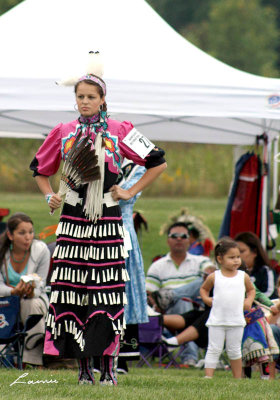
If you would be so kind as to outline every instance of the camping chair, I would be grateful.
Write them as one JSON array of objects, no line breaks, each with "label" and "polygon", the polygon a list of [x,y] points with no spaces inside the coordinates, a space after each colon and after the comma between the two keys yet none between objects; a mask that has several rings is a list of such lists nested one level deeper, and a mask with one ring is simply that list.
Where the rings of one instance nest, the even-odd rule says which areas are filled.
[{"label": "camping chair", "polygon": [[139,340],[140,352],[140,360],[136,366],[141,368],[145,363],[148,367],[152,368],[150,361],[153,357],[159,357],[159,366],[162,367],[162,360],[168,356],[169,361],[168,366],[174,365],[175,367],[180,368],[173,355],[173,351],[170,352],[166,343],[162,341],[163,325],[163,320],[161,315],[157,316],[149,316],[149,323],[139,324],[138,327]]},{"label": "camping chair", "polygon": [[0,367],[23,369],[22,361],[25,338],[27,336],[27,332],[37,324],[43,316],[37,314],[33,314],[28,317],[23,327],[20,323],[19,317],[20,305],[20,298],[16,296],[9,296],[7,297],[0,298]]}]

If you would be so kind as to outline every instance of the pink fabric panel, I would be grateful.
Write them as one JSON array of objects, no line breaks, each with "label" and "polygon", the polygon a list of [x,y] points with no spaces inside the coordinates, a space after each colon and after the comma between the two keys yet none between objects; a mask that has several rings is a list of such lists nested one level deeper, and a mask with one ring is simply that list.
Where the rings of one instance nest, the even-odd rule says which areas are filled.
[{"label": "pink fabric panel", "polygon": [[38,160],[38,167],[37,169],[39,174],[43,175],[48,176],[54,175],[57,171],[59,167],[61,159],[61,130],[62,124],[59,124],[51,131],[39,149],[36,155],[36,159]]},{"label": "pink fabric panel", "polygon": [[[51,131],[38,151],[36,155],[38,162],[38,173],[42,175],[49,176],[53,175],[58,171],[61,160],[61,155],[62,139],[66,137],[71,133],[75,133],[78,121],[77,120],[64,124],[60,123]],[[119,150],[119,156],[126,158],[141,166],[145,166],[146,160],[140,157],[132,150],[121,141],[126,137],[126,136],[134,127],[131,122],[127,121],[120,122],[115,120],[108,119],[108,130],[112,136],[118,137],[117,139]],[[119,171],[106,153],[106,159],[109,169],[116,173]]]},{"label": "pink fabric panel", "polygon": [[50,332],[46,331],[45,341],[44,346],[44,353],[47,354],[57,356],[59,355],[59,352],[54,345],[53,341],[51,340],[51,336]]},{"label": "pink fabric panel", "polygon": [[120,347],[119,344],[120,339],[120,335],[116,335],[113,342],[104,350],[103,355],[103,356],[107,355],[112,356],[118,356],[119,354]]}]

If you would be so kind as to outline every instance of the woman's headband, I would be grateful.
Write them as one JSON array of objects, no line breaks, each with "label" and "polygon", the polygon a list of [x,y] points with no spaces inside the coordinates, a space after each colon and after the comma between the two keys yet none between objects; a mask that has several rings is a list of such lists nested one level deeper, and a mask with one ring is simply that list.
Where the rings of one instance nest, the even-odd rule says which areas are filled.
[{"label": "woman's headband", "polygon": [[78,82],[81,82],[85,80],[89,80],[94,82],[100,86],[102,88],[104,96],[106,95],[106,87],[105,82],[98,77],[98,76],[92,74],[89,74],[85,75],[80,78],[79,78]]}]

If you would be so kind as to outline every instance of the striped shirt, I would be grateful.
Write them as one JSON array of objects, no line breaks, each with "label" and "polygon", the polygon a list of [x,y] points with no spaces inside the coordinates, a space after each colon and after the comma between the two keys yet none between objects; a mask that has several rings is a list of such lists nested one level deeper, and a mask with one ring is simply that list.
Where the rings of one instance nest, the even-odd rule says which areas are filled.
[{"label": "striped shirt", "polygon": [[146,282],[146,290],[152,292],[164,288],[173,289],[189,283],[201,276],[204,269],[213,264],[207,257],[194,255],[187,253],[185,260],[181,263],[179,267],[176,266],[169,253],[167,255],[154,262],[149,268],[147,273]]}]

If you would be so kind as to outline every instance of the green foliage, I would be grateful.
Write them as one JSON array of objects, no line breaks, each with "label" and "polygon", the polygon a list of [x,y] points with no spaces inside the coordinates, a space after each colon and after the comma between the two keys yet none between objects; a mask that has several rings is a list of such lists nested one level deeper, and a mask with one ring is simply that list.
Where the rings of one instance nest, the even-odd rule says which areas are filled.
[{"label": "green foliage", "polygon": [[171,0],[150,0],[149,2],[164,19],[192,43],[214,57],[238,69],[255,74],[270,77],[279,77],[278,65],[280,60],[278,49],[280,22],[280,2],[276,0],[207,0],[198,5],[197,1]]},{"label": "green foliage", "polygon": [[18,4],[24,0],[0,0],[0,15],[1,15],[10,9]]},{"label": "green foliage", "polygon": [[[26,192],[38,191],[36,183],[32,176],[32,172],[29,168],[30,163],[34,157],[38,149],[42,143],[42,140],[24,139],[16,139],[0,138],[0,174],[1,178],[0,183],[0,192],[3,191]],[[57,183],[59,176],[58,176],[53,180]]]},{"label": "green foliage", "polygon": [[232,177],[233,155],[232,146],[224,145],[196,144],[164,142],[166,143],[156,143],[165,150],[168,167],[156,182],[146,190],[146,195],[169,195],[171,191],[173,195],[182,196],[225,196],[228,192],[229,185]]},{"label": "green foliage", "polygon": [[[166,156],[168,167],[159,179],[151,186],[147,189],[146,194],[150,196],[161,195],[170,195],[171,190],[174,195],[183,196],[208,196],[212,195],[219,196],[226,196],[232,175],[232,146],[177,143],[166,142],[157,144],[166,151]],[[6,139],[0,139],[0,191],[28,192],[33,191],[38,191],[30,170],[29,165],[42,141],[38,140]],[[58,182],[60,174],[58,173],[54,179],[54,189],[58,189]]]},{"label": "green foliage", "polygon": [[203,0],[202,4],[198,4],[198,0],[146,0],[173,28],[179,31],[187,25],[193,23],[199,23],[203,20],[207,18],[210,6],[213,0]]},{"label": "green foliage", "polygon": [[210,11],[208,25],[208,50],[213,56],[230,65],[237,68],[248,72],[265,76],[275,77],[279,75],[276,68],[277,54],[275,50],[279,39],[279,35],[276,24],[276,13],[272,8],[262,6],[259,0],[229,0],[225,1],[217,0],[212,6]]}]

